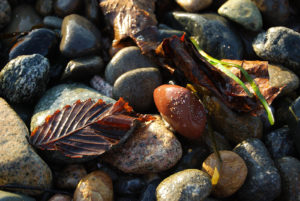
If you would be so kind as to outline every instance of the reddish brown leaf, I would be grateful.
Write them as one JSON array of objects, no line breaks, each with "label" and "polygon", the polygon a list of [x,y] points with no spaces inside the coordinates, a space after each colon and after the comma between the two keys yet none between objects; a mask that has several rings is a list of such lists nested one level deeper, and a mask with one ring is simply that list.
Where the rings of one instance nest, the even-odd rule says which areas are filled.
[{"label": "reddish brown leaf", "polygon": [[135,41],[137,45],[141,48],[142,52],[146,53],[150,51],[155,49],[157,45],[157,38],[158,34],[156,24],[157,26],[157,21],[154,13],[155,5],[155,0],[100,0],[100,6],[102,9],[104,14],[109,20],[111,24],[114,28],[114,36],[113,47],[118,47],[122,40],[129,37]]},{"label": "reddish brown leaf", "polygon": [[36,128],[32,133],[30,137],[30,143],[37,148],[44,150],[59,150],[65,155],[74,158],[78,158],[84,156],[99,155],[110,149],[113,146],[118,144],[121,140],[125,140],[132,132],[137,122],[138,121],[142,122],[154,119],[153,117],[148,115],[141,115],[135,114],[130,106],[122,98],[114,104],[107,104],[100,99],[95,103],[90,99],[82,102],[79,100],[71,106],[69,105],[65,106],[62,110],[58,110],[53,114],[47,117],[44,124]]}]

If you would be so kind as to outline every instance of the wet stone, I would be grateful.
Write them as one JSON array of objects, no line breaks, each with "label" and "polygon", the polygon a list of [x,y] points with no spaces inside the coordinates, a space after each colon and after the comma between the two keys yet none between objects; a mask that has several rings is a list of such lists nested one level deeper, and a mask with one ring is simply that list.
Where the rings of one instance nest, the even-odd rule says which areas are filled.
[{"label": "wet stone", "polygon": [[298,152],[299,155],[300,151],[300,124],[299,120],[300,114],[300,97],[299,97],[293,102],[292,103],[289,108],[290,108],[289,113],[288,113],[291,118],[289,122],[288,123],[291,130],[291,131],[295,146]]},{"label": "wet stone", "polygon": [[54,4],[54,8],[55,14],[61,17],[63,17],[72,14],[77,13],[80,9],[82,5],[82,0],[56,0]]},{"label": "wet stone", "polygon": [[184,201],[202,201],[211,193],[212,185],[209,176],[201,170],[193,169],[188,169],[181,171],[170,176],[163,180],[159,185],[156,190],[157,201],[179,201],[177,200]]},{"label": "wet stone", "polygon": [[7,192],[0,190],[0,201],[35,201],[35,199],[24,195],[12,193],[11,192]]},{"label": "wet stone", "polygon": [[281,181],[280,177],[279,172],[276,168],[273,161],[270,156],[266,148],[262,142],[258,139],[249,139],[242,142],[235,147],[234,150],[240,157],[244,159],[248,169],[248,175],[244,184],[235,194],[239,200],[248,201],[254,201],[252,200],[261,201],[272,201],[280,195],[281,187]]},{"label": "wet stone", "polygon": [[[13,183],[17,183],[23,185],[38,186],[42,188],[50,188],[52,180],[52,174],[50,169],[47,165],[35,152],[26,139],[29,135],[28,130],[26,126],[11,107],[8,104],[4,99],[0,98],[0,179],[0,185],[4,185]],[[22,192],[24,193],[34,195],[39,194],[39,191],[31,191],[27,190]]]},{"label": "wet stone", "polygon": [[181,37],[184,33],[184,31],[177,30],[171,29],[159,29],[158,31],[159,35],[159,39],[158,40],[162,42],[163,40],[163,39],[171,37],[175,35],[179,37]]},{"label": "wet stone", "polygon": [[96,53],[101,47],[101,34],[97,27],[90,22],[90,21],[85,18],[81,16],[76,14],[72,14],[65,17],[62,24],[62,39],[60,45],[60,51],[64,56],[73,58],[90,55]]},{"label": "wet stone", "polygon": [[204,9],[208,7],[212,4],[212,0],[188,0],[190,1],[182,0],[176,0],[177,4],[181,6],[185,11],[190,12],[196,12]]},{"label": "wet stone", "polygon": [[218,9],[218,13],[223,16],[241,25],[247,29],[254,31],[259,31],[262,27],[262,17],[259,10],[254,3],[250,0],[230,0],[225,3]]},{"label": "wet stone", "polygon": [[112,92],[115,99],[122,97],[129,102],[130,106],[132,106],[135,111],[139,112],[143,112],[147,111],[154,106],[153,96],[153,92],[155,88],[162,84],[162,77],[159,70],[156,68],[140,68],[133,70],[129,71],[123,74],[115,81]]},{"label": "wet stone", "polygon": [[99,74],[104,70],[104,66],[103,61],[100,56],[89,56],[87,57],[83,57],[69,61],[65,69],[61,79],[69,79],[77,81],[81,80],[85,80],[91,78],[94,74]]},{"label": "wet stone", "polygon": [[57,45],[58,43],[58,39],[56,35],[52,30],[44,28],[40,28],[42,29],[36,29],[32,31],[26,36],[18,41],[9,52],[9,60],[11,60],[19,56],[24,55],[39,54],[46,57],[50,57],[52,53],[53,54],[54,50],[56,52]]},{"label": "wet stone", "polygon": [[297,159],[293,157],[282,157],[276,161],[276,165],[280,173],[281,178],[282,182],[282,191],[280,196],[278,200],[291,201],[298,201],[300,197],[300,161]]},{"label": "wet stone", "polygon": [[63,19],[60,18],[55,16],[46,16],[45,18],[44,16],[43,23],[46,27],[58,29],[61,29],[62,24],[63,20]]},{"label": "wet stone", "polygon": [[139,48],[135,46],[129,46],[131,47],[126,47],[117,52],[110,61],[106,67],[105,72],[105,78],[109,83],[113,85],[116,79],[123,74],[131,70],[144,67],[156,67],[156,65],[152,62],[145,56],[141,54],[141,52]]},{"label": "wet stone", "polygon": [[0,75],[0,88],[4,96],[11,102],[16,103],[33,102],[37,97],[41,96],[46,89],[49,77],[49,71],[50,65],[48,59],[38,54],[34,54],[32,55],[20,56],[12,60],[1,70]]},{"label": "wet stone", "polygon": [[95,1],[93,0],[84,0],[85,6],[85,15],[87,18],[88,19],[96,25],[100,25],[101,19],[101,11],[100,7],[95,5]]},{"label": "wet stone", "polygon": [[287,127],[282,127],[284,128],[277,129],[269,133],[265,136],[265,144],[269,152],[274,159],[279,158],[286,156],[290,156],[294,154],[295,149],[294,148],[294,144],[292,136],[290,134],[290,129]]},{"label": "wet stone", "polygon": [[141,193],[143,189],[146,185],[146,182],[142,179],[138,177],[120,177],[116,183],[114,185],[115,192],[120,195],[126,196],[127,195],[137,195]]},{"label": "wet stone", "polygon": [[35,6],[35,7],[37,11],[40,15],[45,16],[50,15],[53,11],[53,0],[37,0]]},{"label": "wet stone", "polygon": [[228,22],[225,18],[216,14],[201,14],[189,13],[177,12],[168,13],[165,23],[169,24],[173,28],[186,31],[190,35],[194,36],[200,47],[209,54],[214,57],[220,59],[224,58],[231,59],[241,59],[243,54],[243,48],[241,40],[237,34],[233,31]]},{"label": "wet stone", "polygon": [[299,48],[295,48],[300,46],[300,33],[294,31],[288,28],[284,27],[273,27],[264,32],[260,33],[253,42],[253,47],[256,54],[261,58],[267,60],[271,62],[283,64],[284,66],[289,68],[295,72],[300,74],[300,53]]},{"label": "wet stone", "polygon": [[61,194],[56,194],[52,196],[48,201],[72,201],[72,197],[67,195]]},{"label": "wet stone", "polygon": [[154,180],[149,183],[141,194],[139,201],[156,201],[156,197],[155,195],[156,189],[159,184],[161,181],[160,179],[156,179]]},{"label": "wet stone", "polygon": [[117,149],[111,151],[107,153],[104,157],[105,161],[126,173],[144,174],[148,173],[159,172],[166,170],[174,166],[182,156],[182,149],[180,143],[172,132],[167,129],[162,121],[160,116],[155,115],[156,121],[146,123],[146,125],[140,128],[133,133],[124,144],[123,146]]},{"label": "wet stone", "polygon": [[8,1],[6,0],[1,0],[0,3],[0,29],[2,29],[4,27],[10,22],[11,18],[11,7]]},{"label": "wet stone", "polygon": [[[232,148],[226,137],[215,131],[214,132],[214,136],[216,144],[219,150],[232,150]],[[205,143],[207,145],[210,152],[211,153],[215,152],[214,151],[214,143],[208,132],[208,131],[207,127],[204,136],[203,134]]]},{"label": "wet stone", "polygon": [[59,171],[56,180],[56,186],[62,189],[75,189],[77,185],[82,178],[87,175],[87,172],[83,166],[79,164],[73,164],[75,165],[70,165],[65,167],[60,173]]}]

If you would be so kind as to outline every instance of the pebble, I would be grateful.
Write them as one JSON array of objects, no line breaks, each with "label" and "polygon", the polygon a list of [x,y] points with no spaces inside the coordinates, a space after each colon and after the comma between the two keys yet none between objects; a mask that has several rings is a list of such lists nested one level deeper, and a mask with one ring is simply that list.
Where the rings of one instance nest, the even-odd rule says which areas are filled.
[{"label": "pebble", "polygon": [[167,38],[171,37],[175,35],[179,37],[181,37],[184,33],[184,31],[177,30],[171,29],[159,29],[158,31],[159,37],[158,35],[159,39],[158,40],[162,42],[165,38]]},{"label": "pebble", "polygon": [[0,75],[0,88],[5,98],[10,101],[14,103],[33,102],[38,97],[42,95],[46,89],[47,84],[49,77],[49,71],[50,65],[48,59],[38,54],[31,55],[20,56],[12,60],[1,70]]},{"label": "pebble", "polygon": [[56,180],[56,184],[58,188],[65,189],[75,189],[77,185],[82,178],[87,175],[87,172],[83,166],[79,164],[71,164],[73,165],[69,165],[64,168],[59,172],[58,173]]},{"label": "pebble", "polygon": [[179,201],[177,200],[184,201],[202,201],[211,193],[212,185],[209,176],[201,170],[193,169],[188,169],[181,171],[170,176],[163,180],[159,185],[156,190],[157,201]]},{"label": "pebble", "polygon": [[2,29],[4,27],[10,22],[11,18],[11,7],[8,1],[6,0],[1,0],[0,5],[0,29]]},{"label": "pebble", "polygon": [[191,91],[183,87],[176,85],[162,85],[155,89],[153,95],[156,106],[158,110],[164,119],[180,134],[190,139],[196,139],[202,136],[206,123],[206,114],[203,106],[199,100],[191,92]]},{"label": "pebble", "polygon": [[32,31],[27,35],[23,38],[18,41],[11,49],[9,53],[9,60],[11,60],[19,56],[25,55],[38,54],[39,54],[45,57],[49,57],[55,52],[57,52],[57,49],[58,39],[54,31],[44,28],[40,28],[42,29],[36,29]]},{"label": "pebble", "polygon": [[212,4],[212,0],[188,0],[190,1],[182,0],[176,0],[177,4],[181,6],[185,11],[190,12],[196,12],[204,9],[208,7]]},{"label": "pebble", "polygon": [[100,25],[101,21],[101,10],[99,6],[95,5],[95,1],[93,0],[86,0],[84,1],[85,5],[85,15],[87,18],[88,19],[96,25]]},{"label": "pebble", "polygon": [[276,65],[270,64],[268,66],[269,77],[270,85],[273,87],[279,87],[277,88],[283,87],[282,91],[280,92],[280,96],[288,94],[298,89],[299,85],[299,77],[294,73],[290,70],[280,65]]},{"label": "pebble", "polygon": [[101,171],[94,171],[83,178],[79,183],[74,193],[73,201],[85,201],[89,200],[96,201],[113,201],[113,194],[114,196],[113,189],[113,184],[111,178],[105,173]]},{"label": "pebble", "polygon": [[93,54],[100,50],[101,46],[101,34],[97,27],[94,26],[90,21],[85,18],[81,16],[76,14],[72,14],[65,17],[63,21],[61,30],[62,34],[62,39],[60,45],[60,51],[64,56],[73,58],[85,56]]},{"label": "pebble", "polygon": [[12,193],[11,192],[7,192],[0,190],[0,201],[35,201],[35,199],[24,195]]},{"label": "pebble", "polygon": [[[38,156],[30,145],[27,140],[28,135],[29,135],[27,127],[14,111],[8,104],[4,99],[0,98],[0,136],[1,134],[0,143],[0,185],[4,185],[13,183],[17,183],[23,185],[38,186],[42,188],[50,188],[52,181],[52,174],[50,169],[44,161]],[[41,193],[38,191],[31,191],[27,190],[21,192],[28,194],[35,195]]]},{"label": "pebble", "polygon": [[189,13],[177,12],[173,12],[168,14],[165,23],[169,25],[173,28],[186,31],[190,35],[194,36],[200,47],[201,48],[210,55],[216,58],[220,59],[224,58],[231,59],[241,59],[243,54],[243,46],[241,40],[237,34],[233,31],[227,20],[223,17],[216,14],[201,14]]},{"label": "pebble", "polygon": [[261,58],[267,60],[271,62],[283,64],[284,66],[289,68],[298,74],[300,71],[300,53],[299,48],[294,47],[300,47],[300,33],[296,32],[291,29],[284,27],[273,27],[264,32],[260,33],[253,42],[253,47],[256,54]]},{"label": "pebble", "polygon": [[61,17],[64,17],[68,15],[76,13],[81,9],[82,5],[82,0],[56,0],[54,4],[54,8],[55,14]]},{"label": "pebble", "polygon": [[140,194],[143,189],[146,185],[146,183],[142,178],[138,177],[120,177],[116,183],[114,184],[114,188],[116,193],[123,196],[130,195],[136,195]]},{"label": "pebble", "polygon": [[[99,99],[103,100],[107,103],[112,103],[116,102],[113,99],[106,97],[93,89],[82,84],[72,83],[74,84],[61,84],[54,87],[46,91],[36,105],[33,114],[31,121],[31,126],[30,130],[32,131],[38,126],[44,123],[45,118],[50,115],[54,113],[56,110],[61,109],[66,105],[71,105],[78,100],[84,101],[90,98],[95,101]],[[73,159],[63,155],[58,150],[53,152],[49,152],[46,156],[51,161],[57,163],[75,163],[84,162],[93,158],[94,157],[86,157]]]},{"label": "pebble", "polygon": [[[232,148],[226,137],[215,131],[214,132],[214,136],[216,144],[219,150],[232,150]],[[207,145],[210,152],[211,153],[215,152],[214,151],[214,141],[213,143],[212,138],[209,134],[208,131],[205,131],[208,133],[203,134],[205,143]]]},{"label": "pebble", "polygon": [[53,2],[54,4],[53,0],[37,0],[35,4],[35,7],[37,11],[40,15],[45,16],[50,15],[53,11]]},{"label": "pebble", "polygon": [[265,136],[265,145],[267,148],[273,159],[280,158],[285,156],[289,156],[294,154],[294,144],[292,136],[290,134],[290,129],[287,127],[282,127],[271,132],[266,135]]},{"label": "pebble", "polygon": [[104,157],[105,161],[126,173],[143,174],[156,172],[160,172],[171,168],[178,162],[182,155],[182,149],[180,143],[172,132],[167,129],[162,121],[160,116],[155,115],[155,120],[147,123],[134,132],[121,147],[114,150],[116,151],[110,150]]},{"label": "pebble", "polygon": [[300,200],[300,161],[297,159],[293,157],[282,157],[276,161],[276,163],[278,170],[279,170],[282,182],[282,190],[279,201],[280,200],[289,201],[296,201]]},{"label": "pebble", "polygon": [[102,58],[98,56],[86,56],[88,57],[83,57],[75,59],[69,61],[62,75],[61,79],[71,79],[76,81],[85,80],[91,78],[94,74],[99,74],[104,70],[104,66]]},{"label": "pebble", "polygon": [[105,71],[105,79],[112,85],[113,85],[116,79],[123,74],[131,70],[132,70],[143,67],[156,67],[156,65],[152,62],[145,56],[141,54],[141,52],[139,48],[135,46],[129,46],[131,47],[126,47],[117,52],[110,61],[107,65]]},{"label": "pebble", "polygon": [[281,181],[280,177],[279,172],[276,168],[273,161],[270,156],[264,144],[258,139],[249,139],[242,142],[235,147],[234,150],[246,163],[248,170],[248,175],[244,184],[237,192],[236,195],[239,200],[248,201],[272,201],[280,195],[281,187]]},{"label": "pebble", "polygon": [[291,133],[294,141],[294,144],[298,152],[299,155],[300,153],[300,121],[299,123],[300,115],[300,97],[299,97],[293,102],[292,103],[289,108],[289,116],[291,116],[291,120],[288,122],[291,129]]},{"label": "pebble", "polygon": [[60,194],[56,194],[52,196],[48,201],[72,201],[72,197],[71,197],[67,195]]},{"label": "pebble", "polygon": [[261,12],[265,22],[269,25],[273,26],[285,24],[288,20],[290,12],[290,9],[288,0],[251,0],[254,2]]},{"label": "pebble", "polygon": [[141,194],[140,199],[139,197],[139,201],[156,201],[156,197],[155,195],[156,189],[159,184],[161,181],[160,179],[156,179],[154,180],[149,183]]},{"label": "pebble", "polygon": [[250,0],[230,0],[225,3],[218,9],[218,13],[222,16],[226,17],[231,20],[241,25],[247,29],[253,31],[259,31],[262,27],[263,24],[262,17],[259,10],[254,3]]},{"label": "pebble", "polygon": [[[216,197],[222,198],[231,196],[242,186],[246,178],[247,174],[247,167],[243,159],[237,154],[231,151],[222,150],[219,151],[222,162],[220,169],[220,177],[217,184],[213,188],[212,194]],[[215,168],[218,167],[218,161],[217,157],[215,153],[213,153],[204,161],[202,166],[202,170],[208,173],[212,177],[214,173]]]},{"label": "pebble", "polygon": [[45,18],[44,16],[43,23],[46,27],[57,29],[59,29],[60,30],[62,25],[63,19],[60,18],[55,16],[46,16]]},{"label": "pebble", "polygon": [[94,75],[92,79],[90,81],[90,85],[95,89],[104,95],[110,97],[112,97],[112,93],[113,87],[101,77],[97,75]]},{"label": "pebble", "polygon": [[127,72],[123,74],[115,81],[112,92],[113,96],[116,100],[122,97],[127,101],[128,101],[130,106],[132,106],[135,111],[140,112],[144,112],[150,110],[154,105],[153,96],[153,92],[155,88],[156,88],[162,84],[162,77],[160,71],[156,68],[139,68]]}]

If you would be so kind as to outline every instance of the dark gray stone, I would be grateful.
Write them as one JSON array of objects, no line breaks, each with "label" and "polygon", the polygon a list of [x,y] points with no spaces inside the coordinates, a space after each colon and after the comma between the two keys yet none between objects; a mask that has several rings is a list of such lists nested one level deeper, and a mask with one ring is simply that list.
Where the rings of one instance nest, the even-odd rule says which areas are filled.
[{"label": "dark gray stone", "polygon": [[35,199],[24,195],[12,193],[10,192],[1,191],[0,189],[0,201],[35,201]]},{"label": "dark gray stone", "polygon": [[83,57],[69,61],[65,69],[61,79],[70,79],[78,81],[79,80],[85,80],[90,78],[94,75],[99,74],[104,70],[104,66],[103,61],[100,56],[89,56],[87,57]]},{"label": "dark gray stone", "polygon": [[50,15],[53,11],[53,0],[37,0],[35,6],[35,7],[37,11],[40,15],[45,16]]},{"label": "dark gray stone", "polygon": [[292,201],[299,201],[300,199],[300,161],[297,159],[293,157],[285,157],[278,159],[276,162],[276,164],[281,176],[282,186],[282,192],[279,199],[277,200]]},{"label": "dark gray stone", "polygon": [[155,201],[157,200],[155,195],[156,189],[159,184],[161,181],[160,179],[156,179],[152,181],[146,186],[146,187],[142,193],[140,197],[139,201]]},{"label": "dark gray stone", "polygon": [[237,191],[236,195],[239,200],[248,201],[272,201],[280,195],[281,187],[281,181],[279,173],[275,166],[273,161],[270,156],[266,148],[262,142],[258,139],[253,138],[244,141],[239,144],[235,147],[233,151],[237,153],[245,162],[247,166],[248,170],[248,174],[245,182],[241,188]]},{"label": "dark gray stone", "polygon": [[46,16],[43,20],[43,24],[48,27],[50,28],[61,29],[62,24],[63,20],[63,19],[60,18],[55,16]]},{"label": "dark gray stone", "polygon": [[211,183],[210,178],[207,174],[200,170],[196,169],[188,169],[181,171],[170,176],[163,180],[156,189],[156,193],[157,201],[179,201],[177,200],[184,201],[202,201],[210,194],[212,187]]},{"label": "dark gray stone", "polygon": [[296,148],[299,154],[300,154],[300,118],[300,97],[298,97],[291,105],[289,108],[289,116],[290,118],[288,124],[289,122],[289,126],[291,129],[291,133],[292,133],[295,145]]},{"label": "dark gray stone", "polygon": [[135,46],[130,46],[132,47],[127,47],[122,49],[115,54],[106,67],[105,72],[105,78],[109,83],[113,85],[116,79],[124,73],[137,68],[146,67],[156,67],[156,65],[150,60],[145,56],[141,54],[141,52],[139,48]]},{"label": "dark gray stone", "polygon": [[295,72],[300,72],[300,33],[296,32],[291,29],[284,27],[272,27],[267,30],[267,32],[263,32],[259,34],[253,42],[253,47],[256,54],[263,59],[267,60],[271,62],[283,64],[284,66],[288,67]]},{"label": "dark gray stone", "polygon": [[76,14],[71,14],[73,15],[66,16],[63,21],[62,26],[62,39],[60,45],[60,51],[64,56],[73,58],[90,55],[96,53],[101,47],[101,34],[97,27],[94,26],[90,21],[85,18],[81,16]]},{"label": "dark gray stone", "polygon": [[14,45],[14,46],[10,51],[9,56],[9,60],[11,60],[17,57],[18,56],[24,55],[39,54],[46,57],[51,55],[52,52],[58,50],[56,50],[58,42],[58,39],[56,35],[52,30],[44,28],[40,28],[42,29],[36,29],[30,32],[28,35],[21,39],[21,41]]},{"label": "dark gray stone", "polygon": [[159,29],[158,31],[159,35],[159,39],[157,40],[162,41],[163,41],[163,39],[171,37],[175,35],[179,37],[181,37],[184,33],[184,31],[177,30],[171,29],[172,30],[168,29]]},{"label": "dark gray stone", "polygon": [[6,0],[1,0],[0,3],[0,29],[2,29],[4,27],[10,22],[11,18],[11,7],[8,1]]},{"label": "dark gray stone", "polygon": [[133,70],[129,71],[120,76],[115,82],[113,88],[113,97],[116,99],[123,97],[136,111],[143,112],[148,110],[152,107],[154,102],[153,99],[153,93],[154,89],[162,84],[162,78],[160,72],[157,68],[140,68]]},{"label": "dark gray stone", "polygon": [[115,192],[121,195],[135,195],[140,194],[145,186],[146,186],[146,182],[142,179],[138,177],[120,177],[118,181],[116,182],[114,186]]},{"label": "dark gray stone", "polygon": [[289,132],[290,132],[290,129],[288,127],[284,127],[273,131],[269,133],[265,136],[265,144],[269,151],[271,155],[274,159],[279,158],[286,156],[289,156],[294,154],[294,145],[292,137]]},{"label": "dark gray stone", "polygon": [[42,95],[46,88],[48,80],[50,66],[47,58],[46,58],[41,55],[37,54],[32,55],[20,56],[12,60],[1,70],[0,75],[0,88],[4,96],[10,101],[14,103],[32,102],[36,98]]},{"label": "dark gray stone", "polygon": [[81,8],[83,1],[81,0],[56,0],[54,4],[54,8],[55,14],[61,17],[63,17],[72,14],[77,13]]},{"label": "dark gray stone", "polygon": [[92,22],[96,25],[100,25],[101,21],[101,10],[99,6],[95,5],[95,1],[93,0],[84,0],[85,6],[85,16]]},{"label": "dark gray stone", "polygon": [[189,34],[196,37],[196,39],[202,49],[212,56],[220,59],[224,58],[231,59],[241,59],[243,54],[243,47],[241,41],[239,37],[232,29],[226,19],[218,15],[214,14],[200,14],[177,12],[169,13],[166,19],[166,23],[170,25],[174,28],[180,30],[184,30]]}]

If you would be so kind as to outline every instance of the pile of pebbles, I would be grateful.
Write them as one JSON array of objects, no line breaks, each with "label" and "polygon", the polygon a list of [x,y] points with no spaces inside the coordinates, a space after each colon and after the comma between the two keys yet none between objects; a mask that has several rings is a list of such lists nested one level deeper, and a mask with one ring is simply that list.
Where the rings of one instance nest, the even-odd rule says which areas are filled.
[{"label": "pile of pebbles", "polygon": [[[48,201],[82,201],[86,200],[103,201],[236,201],[300,201],[300,121],[300,93],[299,89],[300,61],[300,4],[292,0],[197,0],[157,1],[157,15],[160,40],[173,35],[181,36],[184,32],[195,37],[201,48],[217,59],[264,60],[269,62],[270,85],[277,87],[284,87],[280,95],[273,103],[272,107],[276,122],[274,126],[270,126],[264,117],[238,114],[230,110],[219,100],[214,97],[208,97],[203,103],[212,116],[215,138],[223,162],[221,168],[219,181],[216,185],[212,178],[219,163],[205,122],[204,109],[185,88],[173,85],[177,80],[167,76],[163,70],[141,52],[137,46],[124,47],[117,52],[113,52],[111,46],[113,34],[112,29],[105,20],[96,0],[0,0],[0,7],[0,200],[31,201],[37,200]],[[40,152],[27,143],[30,132],[43,123],[46,117],[59,109],[78,100],[101,99],[108,103],[115,103],[121,96],[139,113],[153,114],[156,119],[137,129],[127,141],[116,149],[96,158],[87,157],[72,159],[56,153]],[[178,98],[183,103],[174,106],[170,97]],[[171,116],[173,109],[178,111],[175,116]],[[15,37],[5,37],[17,33]],[[13,184],[15,188],[6,187]],[[30,189],[25,187],[40,187]]]}]

